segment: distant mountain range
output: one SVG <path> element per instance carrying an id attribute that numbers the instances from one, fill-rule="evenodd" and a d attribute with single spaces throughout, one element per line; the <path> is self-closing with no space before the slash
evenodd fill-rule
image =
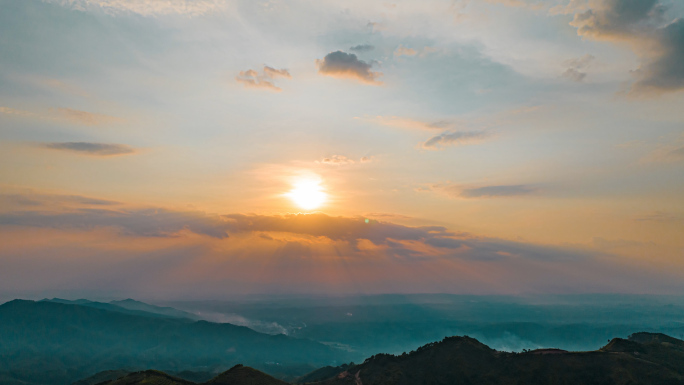
<path id="1" fill-rule="evenodd" d="M 321 368 L 299 379 L 297 383 L 316 385 L 439 385 L 469 384 L 476 385 L 537 385 L 581 384 L 586 385 L 672 385 L 684 383 L 684 342 L 662 334 L 638 333 L 627 339 L 614 339 L 599 351 L 583 352 L 569 352 L 558 349 L 541 349 L 516 353 L 508 353 L 496 351 L 470 337 L 449 337 L 439 342 L 426 345 L 413 352 L 399 356 L 384 354 L 375 355 L 359 365 L 347 365 Z M 223 385 L 285 385 L 286 383 L 251 368 L 239 365 L 202 384 Z M 196 383 L 156 371 L 130 373 L 98 384 L 102 385 L 192 385 Z M 90 382 L 81 385 L 94 385 Z"/>
<path id="2" fill-rule="evenodd" d="M 243 363 L 285 378 L 302 375 L 318 367 L 349 361 L 348 353 L 310 340 L 293 338 L 283 335 L 262 334 L 243 326 L 197 321 L 190 314 L 175 309 L 158 307 L 131 300 L 104 303 L 85 300 L 73 301 L 54 299 L 39 301 L 14 300 L 0 305 L 0 384 L 22 385 L 47 384 L 54 385 L 67 384 L 102 371 L 114 369 L 139 370 L 153 368 L 176 373 L 189 372 L 218 373 L 234 365 Z"/>
<path id="3" fill-rule="evenodd" d="M 41 301 L 14 300 L 0 305 L 0 385 L 190 385 L 194 384 L 233 385 L 286 385 L 284 381 L 321 385 L 378 385 L 525 384 L 641 385 L 684 384 L 684 341 L 658 333 L 636 333 L 626 339 L 616 338 L 600 349 L 586 352 L 570 352 L 559 349 L 539 349 L 513 353 L 494 350 L 471 337 L 449 337 L 400 355 L 375 354 L 360 364 L 340 364 L 353 358 L 349 352 L 310 340 L 260 333 L 246 327 L 198 320 L 194 314 L 168 307 L 155 306 L 131 299 L 108 302 L 81 300 L 46 299 Z"/>

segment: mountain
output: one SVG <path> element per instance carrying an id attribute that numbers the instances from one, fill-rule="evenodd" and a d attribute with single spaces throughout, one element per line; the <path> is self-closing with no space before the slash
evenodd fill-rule
<path id="1" fill-rule="evenodd" d="M 108 303 L 128 310 L 141 311 L 166 316 L 180 318 L 185 318 L 193 320 L 200 320 L 201 318 L 193 314 L 170 307 L 162 307 L 148 304 L 140 301 L 134 300 L 129 298 L 121 301 L 111 301 Z"/>
<path id="2" fill-rule="evenodd" d="M 48 299 L 47 298 L 38 302 L 48 302 L 72 305 L 76 305 L 95 308 L 110 311 L 134 315 L 158 318 L 188 318 L 186 317 L 179 317 L 171 315 L 139 309 L 132 309 L 112 303 L 108 303 L 86 300 L 87 299 L 72 300 L 68 300 L 57 298 Z M 179 309 L 178 312 L 182 312 Z"/>
<path id="3" fill-rule="evenodd" d="M 96 374 L 87 378 L 75 382 L 71 385 L 96 385 L 108 381 L 114 380 L 130 374 L 132 372 L 125 370 L 107 370 Z"/>
<path id="4" fill-rule="evenodd" d="M 236 365 L 236 366 L 214 378 L 205 383 L 207 385 L 288 385 L 286 382 L 279 380 L 252 368 L 241 365 Z"/>
<path id="5" fill-rule="evenodd" d="M 84 306 L 123 313 L 150 317 L 163 318 L 178 318 L 196 321 L 201 319 L 193 314 L 169 307 L 161 307 L 130 299 L 118 301 L 110 301 L 109 303 L 92 301 L 86 299 L 70 300 L 55 298 L 49 299 L 45 298 L 39 302 L 49 302 Z"/>
<path id="6" fill-rule="evenodd" d="M 283 335 L 269 335 L 256 332 L 246 327 L 177 318 L 152 316 L 147 312 L 132 314 L 95 307 L 87 303 L 77 304 L 42 301 L 13 300 L 0 306 L 0 382 L 29 385 L 44 384 L 56 385 L 67 384 L 105 370 L 119 369 L 134 370 L 153 368 L 171 372 L 192 371 L 217 373 L 241 362 L 268 372 L 277 372 L 281 375 L 298 376 L 318 367 L 347 361 L 347 353 L 313 341 L 293 338 Z"/>
<path id="7" fill-rule="evenodd" d="M 340 367 L 335 372 L 326 367 L 325 372 L 315 372 L 301 378 L 298 382 L 322 385 L 373 385 L 386 384 L 405 385 L 426 384 L 435 385 L 466 384 L 490 385 L 525 384 L 529 385 L 580 384 L 587 385 L 612 384 L 671 385 L 684 383 L 684 342 L 662 334 L 638 333 L 627 339 L 614 339 L 601 350 L 586 352 L 569 352 L 558 349 L 541 349 L 519 353 L 498 352 L 470 337 L 449 337 L 439 342 L 426 345 L 408 354 L 397 355 L 381 354 L 370 357 L 363 364 L 347 367 Z M 327 379 L 319 380 L 320 374 L 330 375 Z"/>
<path id="8" fill-rule="evenodd" d="M 176 377 L 172 376 L 160 371 L 154 370 L 148 370 L 131 373 L 116 379 L 102 382 L 96 385 L 173 385 L 195 385 L 195 383 Z"/>
<path id="9" fill-rule="evenodd" d="M 288 383 L 284 382 L 255 369 L 241 365 L 236 365 L 226 372 L 222 373 L 206 382 L 201 383 L 201 385 L 288 385 Z M 117 378 L 99 383 L 96 385 L 198 385 L 198 383 L 193 382 L 158 371 L 154 370 L 147 370 L 123 375 Z"/>
<path id="10" fill-rule="evenodd" d="M 636 333 L 625 339 L 615 338 L 600 350 L 587 352 L 570 352 L 559 349 L 538 349 L 516 354 L 496 351 L 470 337 L 449 337 L 439 342 L 428 344 L 412 352 L 398 356 L 378 353 L 359 365 L 326 366 L 301 377 L 296 383 L 314 385 L 448 385 L 455 384 L 478 385 L 557 385 L 574 384 L 597 385 L 672 385 L 684 383 L 684 342 L 663 334 L 651 333 Z M 286 385 L 287 383 L 252 368 L 241 365 L 237 365 L 201 385 Z M 199 384 L 157 371 L 149 370 L 129 374 L 116 379 L 103 382 L 98 385 L 195 385 Z"/>

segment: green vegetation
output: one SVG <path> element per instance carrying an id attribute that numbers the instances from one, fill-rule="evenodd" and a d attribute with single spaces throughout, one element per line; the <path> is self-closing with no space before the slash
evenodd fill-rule
<path id="1" fill-rule="evenodd" d="M 0 383 L 22 385 L 65 385 L 105 370 L 118 369 L 137 371 L 153 368 L 175 373 L 190 371 L 215 374 L 225 370 L 238 363 L 244 363 L 262 370 L 291 378 L 302 375 L 318 367 L 348 361 L 347 353 L 313 341 L 293 338 L 283 335 L 269 335 L 256 332 L 246 327 L 162 316 L 137 310 L 124 309 L 115 311 L 100 305 L 15 300 L 0 306 Z"/>

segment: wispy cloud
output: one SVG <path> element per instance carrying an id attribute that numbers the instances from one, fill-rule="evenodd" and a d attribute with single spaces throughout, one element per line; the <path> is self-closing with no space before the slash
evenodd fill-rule
<path id="1" fill-rule="evenodd" d="M 72 8 L 81 11 L 95 10 L 100 9 L 111 14 L 132 13 L 147 16 L 174 15 L 173 14 L 192 16 L 198 16 L 225 9 L 229 2 L 225 0 L 46 0 L 48 1 Z"/>
<path id="2" fill-rule="evenodd" d="M 332 155 L 332 156 L 324 158 L 315 162 L 317 163 L 340 166 L 345 165 L 353 164 L 356 162 L 354 160 L 342 155 Z"/>
<path id="3" fill-rule="evenodd" d="M 94 126 L 126 123 L 125 119 L 109 115 L 84 111 L 68 108 L 52 108 L 45 112 L 37 112 L 21 110 L 8 107 L 0 107 L 0 113 L 3 114 L 26 118 L 32 118 L 59 121 L 88 126 Z"/>
<path id="4" fill-rule="evenodd" d="M 452 128 L 458 126 L 458 123 L 452 120 L 438 120 L 430 122 L 423 121 L 410 118 L 391 116 L 375 116 L 368 118 L 357 118 L 370 121 L 377 124 L 405 129 L 432 130 L 443 130 L 447 128 Z"/>
<path id="5" fill-rule="evenodd" d="M 659 211 L 655 211 L 650 213 L 642 215 L 636 218 L 637 221 L 646 222 L 658 222 L 663 223 L 684 221 L 684 215 L 669 212 Z"/>
<path id="6" fill-rule="evenodd" d="M 586 78 L 587 74 L 585 70 L 590 67 L 590 66 L 595 59 L 593 55 L 587 54 L 579 58 L 569 60 L 565 62 L 567 69 L 563 72 L 561 76 L 570 80 L 577 82 L 582 82 Z"/>
<path id="7" fill-rule="evenodd" d="M 98 156 L 107 156 L 126 155 L 136 153 L 135 149 L 127 145 L 121 144 L 98 143 L 86 142 L 54 142 L 52 143 L 47 143 L 41 144 L 42 147 L 53 150 L 58 150 L 72 152 L 85 155 Z"/>
<path id="8" fill-rule="evenodd" d="M 538 191 L 538 187 L 531 185 L 519 184 L 521 185 L 498 185 L 480 186 L 476 187 L 456 185 L 449 183 L 445 183 L 443 184 L 436 184 L 431 186 L 430 189 L 435 191 L 439 191 L 453 197 L 465 199 L 506 197 L 523 196 L 533 194 Z"/>
<path id="9" fill-rule="evenodd" d="M 641 160 L 642 163 L 673 163 L 680 162 L 684 161 L 684 145 L 680 144 L 663 144 L 659 146 L 654 150 L 644 156 Z"/>
<path id="10" fill-rule="evenodd" d="M 372 45 L 368 44 L 362 44 L 354 46 L 353 46 L 348 49 L 351 51 L 360 52 L 366 52 L 374 50 L 376 48 Z"/>
<path id="11" fill-rule="evenodd" d="M 509 7 L 530 8 L 528 9 L 536 10 L 544 8 L 545 4 L 541 1 L 537 2 L 531 2 L 520 0 L 485 0 L 486 2 L 495 4 L 499 4 L 504 5 Z"/>
<path id="12" fill-rule="evenodd" d="M 279 92 L 283 90 L 274 84 L 274 79 L 279 78 L 292 78 L 288 70 L 284 69 L 276 69 L 268 66 L 264 66 L 261 73 L 254 70 L 241 71 L 235 79 L 246 87 L 267 89 L 272 91 Z"/>
<path id="13" fill-rule="evenodd" d="M 400 44 L 394 52 L 394 56 L 396 57 L 405 56 L 414 56 L 418 54 L 418 53 L 415 49 L 406 47 Z"/>
<path id="14" fill-rule="evenodd" d="M 43 207 L 60 207 L 64 208 L 71 207 L 104 206 L 112 206 L 120 204 L 120 202 L 104 199 L 95 198 L 77 195 L 70 195 L 52 194 L 38 193 L 31 191 L 13 191 L 15 192 L 4 193 L 0 194 L 0 201 L 5 209 L 13 209 L 24 210 L 28 208 Z"/>
<path id="15" fill-rule="evenodd" d="M 357 163 L 368 163 L 374 160 L 374 156 L 363 156 L 357 161 L 353 159 L 347 157 L 343 155 L 331 155 L 333 156 L 323 158 L 323 159 L 315 161 L 317 163 L 327 165 L 337 166 L 341 166 L 352 165 Z"/>
<path id="16" fill-rule="evenodd" d="M 62 119 L 74 123 L 89 126 L 95 126 L 109 124 L 122 123 L 126 121 L 123 119 L 108 115 L 77 110 L 69 108 L 57 108 L 55 111 L 58 116 Z"/>
<path id="17" fill-rule="evenodd" d="M 355 79 L 367 84 L 372 84 L 376 85 L 382 83 L 377 80 L 383 73 L 371 71 L 372 64 L 359 59 L 355 54 L 351 54 L 340 51 L 336 51 L 328 54 L 321 60 L 315 60 L 320 74 L 334 77 Z"/>
<path id="18" fill-rule="evenodd" d="M 487 132 L 481 131 L 448 131 L 432 137 L 422 144 L 422 148 L 433 150 L 447 146 L 466 145 L 480 142 L 491 136 Z"/>

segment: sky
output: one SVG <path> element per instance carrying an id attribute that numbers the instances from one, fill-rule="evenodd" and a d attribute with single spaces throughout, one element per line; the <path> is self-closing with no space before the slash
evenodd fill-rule
<path id="1" fill-rule="evenodd" d="M 420 1 L 60 0 L 0 0 L 0 293 L 7 298 L 76 297 L 218 299 L 261 294 L 324 295 L 391 293 L 529 294 L 600 293 L 681 294 L 684 287 L 684 2 L 677 0 L 428 0 Z"/>

